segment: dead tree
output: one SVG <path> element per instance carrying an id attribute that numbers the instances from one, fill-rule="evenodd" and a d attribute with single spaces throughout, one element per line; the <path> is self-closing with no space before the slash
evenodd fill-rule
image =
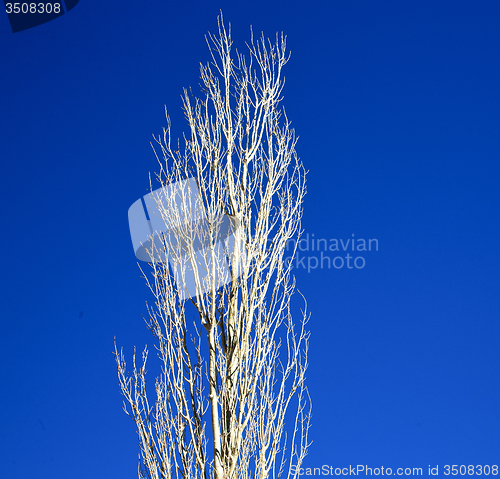
<path id="1" fill-rule="evenodd" d="M 149 207 L 150 224 L 163 224 L 163 228 L 151 228 L 151 239 L 142 245 L 152 269 L 143 275 L 156 300 L 148 309 L 147 323 L 154 335 L 162 372 L 156 380 L 154 406 L 148 402 L 145 373 L 147 349 L 143 350 L 142 365 L 138 367 L 134 353 L 132 375 L 127 374 L 123 351 L 114 350 L 125 410 L 136 422 L 141 452 L 139 478 L 212 478 L 216 479 L 294 477 L 309 447 L 310 402 L 305 382 L 308 342 L 306 307 L 300 311 L 299 321 L 293 321 L 290 301 L 295 291 L 295 280 L 291 274 L 292 263 L 283 257 L 296 254 L 285 249 L 299 236 L 306 172 L 295 150 L 297 139 L 281 104 L 284 81 L 282 71 L 290 56 L 286 52 L 286 37 L 276 35 L 275 42 L 251 37 L 248 57 L 232 50 L 231 27 L 225 28 L 221 14 L 218 20 L 218 35 L 207 34 L 212 61 L 200 67 L 203 92 L 200 100 L 184 89 L 183 108 L 190 130 L 184 137 L 184 149 L 171 147 L 170 119 L 153 146 L 160 166 L 156 177 L 160 188 L 151 191 L 157 207 Z M 192 325 L 190 311 L 196 312 L 197 319 Z"/>

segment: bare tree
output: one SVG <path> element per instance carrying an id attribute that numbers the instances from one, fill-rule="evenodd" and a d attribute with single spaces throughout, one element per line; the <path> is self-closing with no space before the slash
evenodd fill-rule
<path id="1" fill-rule="evenodd" d="M 152 267 L 144 276 L 156 302 L 148 310 L 147 324 L 157 340 L 156 346 L 161 363 L 161 374 L 156 380 L 156 401 L 150 406 L 146 389 L 147 347 L 142 354 L 142 366 L 137 366 L 134 352 L 132 375 L 127 374 L 123 351 L 114 350 L 125 410 L 135 421 L 140 441 L 140 478 L 264 478 L 296 475 L 309 446 L 310 400 L 304 381 L 307 364 L 308 332 L 304 329 L 308 318 L 305 307 L 296 326 L 292 318 L 291 299 L 296 287 L 291 271 L 300 229 L 306 172 L 295 151 L 297 138 L 280 104 L 284 81 L 282 69 L 290 57 L 286 52 L 286 37 L 277 35 L 274 44 L 262 36 L 256 42 L 251 34 L 248 59 L 237 51 L 232 55 L 231 25 L 226 29 L 221 15 L 218 20 L 218 35 L 206 36 L 213 62 L 200 66 L 203 95 L 200 100 L 184 89 L 183 109 L 190 128 L 183 151 L 171 147 L 170 119 L 153 147 L 160 165 L 157 190 L 150 184 L 157 208 L 149 208 L 150 223 L 163 223 L 163 228 L 152 228 L 151 240 L 142 246 Z M 190 324 L 190 309 L 198 319 Z"/>

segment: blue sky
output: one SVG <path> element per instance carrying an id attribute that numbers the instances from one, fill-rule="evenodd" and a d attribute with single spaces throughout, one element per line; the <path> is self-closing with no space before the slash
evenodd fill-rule
<path id="1" fill-rule="evenodd" d="M 149 142 L 165 126 L 164 105 L 170 110 L 175 138 L 186 131 L 180 97 L 183 87 L 198 87 L 199 63 L 209 61 L 204 33 L 215 30 L 219 8 L 232 26 L 235 45 L 243 50 L 250 26 L 269 37 L 284 30 L 292 56 L 285 70 L 284 105 L 300 139 L 296 149 L 309 172 L 303 226 L 310 239 L 378 239 L 378 251 L 363 252 L 364 268 L 296 268 L 297 284 L 312 311 L 308 383 L 313 401 L 312 445 L 304 467 L 364 465 L 386 468 L 439 466 L 441 476 L 446 464 L 498 465 L 500 461 L 499 189 L 500 171 L 500 4 L 492 1 L 421 2 L 378 1 L 265 2 L 98 2 L 83 0 L 69 13 L 38 27 L 12 35 L 6 14 L 0 15 L 0 141 L 2 221 L 2 300 L 0 304 L 1 339 L 0 452 L 2 476 L 20 478 L 136 478 L 138 447 L 134 424 L 123 412 L 112 349 L 114 335 L 130 359 L 133 345 L 154 344 L 142 318 L 149 295 L 136 264 L 128 228 L 127 210 L 148 188 L 148 173 L 157 167 Z M 346 254 L 328 251 L 331 258 Z M 302 252 L 311 259 L 317 252 Z"/>

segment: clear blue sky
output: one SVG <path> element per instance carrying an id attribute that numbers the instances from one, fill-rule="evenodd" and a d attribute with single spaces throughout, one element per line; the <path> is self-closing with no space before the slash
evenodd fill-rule
<path id="1" fill-rule="evenodd" d="M 378 239 L 378 251 L 362 252 L 365 268 L 296 269 L 297 283 L 312 311 L 309 386 L 313 401 L 312 445 L 304 466 L 424 467 L 439 465 L 440 477 L 446 464 L 500 464 L 500 257 L 499 253 L 500 107 L 500 3 L 492 1 L 433 1 L 211 2 L 112 2 L 83 0 L 69 13 L 36 28 L 12 35 L 6 14 L 0 14 L 0 162 L 2 280 L 0 310 L 0 443 L 0 476 L 19 479 L 136 478 L 138 447 L 134 423 L 123 412 L 112 351 L 114 335 L 130 359 L 133 345 L 154 344 L 142 318 L 149 295 L 136 264 L 128 228 L 127 209 L 148 189 L 148 173 L 157 167 L 148 141 L 165 126 L 164 104 L 171 113 L 175 138 L 186 131 L 179 98 L 183 87 L 198 88 L 198 63 L 209 60 L 204 34 L 215 29 L 219 8 L 232 24 L 235 46 L 243 48 L 251 26 L 269 36 L 284 30 L 293 56 L 285 71 L 284 105 L 300 138 L 297 149 L 309 173 L 303 226 L 310 239 Z"/>

